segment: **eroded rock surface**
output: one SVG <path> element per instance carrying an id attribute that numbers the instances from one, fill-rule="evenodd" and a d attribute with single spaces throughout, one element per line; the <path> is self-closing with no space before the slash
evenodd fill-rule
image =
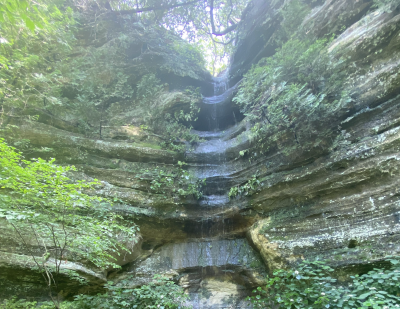
<path id="1" fill-rule="evenodd" d="M 197 126 L 195 133 L 205 140 L 188 149 L 185 154 L 159 149 L 159 136 L 150 137 L 137 126 L 112 126 L 104 130 L 102 140 L 85 136 L 63 122 L 46 120 L 45 124 L 21 122 L 10 136 L 29 139 L 34 148 L 29 156 L 55 157 L 59 163 L 75 164 L 79 169 L 79 178 L 97 178 L 103 183 L 96 189 L 99 195 L 121 199 L 125 204 L 117 205 L 118 211 L 136 215 L 135 221 L 141 229 L 140 253 L 132 257 L 122 270 L 101 275 L 86 272 L 95 286 L 107 276 L 117 280 L 133 273 L 132 285 L 137 286 L 149 282 L 154 274 L 161 273 L 172 277 L 192 295 L 194 308 L 245 308 L 244 298 L 252 288 L 261 284 L 264 274 L 302 259 L 329 259 L 332 266 L 354 271 L 380 261 L 385 255 L 400 254 L 400 197 L 399 193 L 400 151 L 400 13 L 399 8 L 390 11 L 372 8 L 373 1 L 313 1 L 303 26 L 317 37 L 336 32 L 337 38 L 330 43 L 329 51 L 338 58 L 345 57 L 349 67 L 354 68 L 343 86 L 351 98 L 344 106 L 335 106 L 315 122 L 313 131 L 301 131 L 296 140 L 290 130 L 273 131 L 267 137 L 268 151 L 262 154 L 256 149 L 249 119 L 238 117 L 237 123 L 225 119 L 222 130 L 212 104 L 220 103 L 232 109 L 232 88 L 249 68 L 263 57 L 274 55 L 277 46 L 274 40 L 282 22 L 277 11 L 284 2 L 254 0 L 245 12 L 236 52 L 233 56 L 229 79 L 224 84 L 227 94 L 215 93 L 221 99 L 206 99 L 209 106 L 201 111 L 203 119 L 211 122 Z M 164 194 L 151 190 L 150 183 L 156 176 L 150 172 L 160 169 L 178 171 L 177 161 L 186 161 L 185 168 L 201 179 L 206 179 L 202 198 L 180 197 L 171 193 L 174 188 L 167 188 Z M 174 83 L 183 78 L 187 84 L 203 86 L 206 97 L 210 97 L 210 79 L 199 71 L 189 73 L 189 77 L 175 71 Z M 230 188 L 243 185 L 256 174 L 260 184 L 252 194 L 229 199 L 228 194 Z M 183 108 L 185 95 L 174 89 L 163 96 L 165 112 Z M 9 258 L 1 258 L 0 265 L 6 272 L 29 268 Z M 36 294 L 37 278 L 32 275 L 22 289 Z M 119 119 L 128 119 L 133 113 L 114 116 Z M 3 246 L 1 253 L 7 256 L 10 248 Z M 8 285 L 16 284 L 7 275 Z M 65 294 L 78 293 L 75 288 Z M 220 86 L 221 80 L 213 81 Z"/>

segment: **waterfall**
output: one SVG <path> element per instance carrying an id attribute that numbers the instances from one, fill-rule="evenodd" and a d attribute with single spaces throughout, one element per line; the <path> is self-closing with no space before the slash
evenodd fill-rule
<path id="1" fill-rule="evenodd" d="M 226 163 L 226 158 L 224 148 L 223 133 L 221 129 L 220 121 L 221 117 L 224 113 L 224 104 L 232 98 L 233 90 L 228 88 L 228 71 L 225 71 L 222 75 L 213 79 L 214 96 L 203 98 L 203 104 L 207 105 L 209 113 L 205 119 L 208 124 L 208 130 L 198 134 L 208 139 L 199 148 L 217 154 L 205 163 L 215 165 L 217 170 Z M 201 229 L 202 241 L 205 243 L 209 241 L 208 237 L 212 234 L 208 230 L 217 220 L 218 232 L 218 238 L 223 240 L 225 237 L 225 226 L 224 217 L 225 205 L 229 200 L 226 193 L 226 187 L 217 176 L 212 186 L 207 188 L 207 192 L 203 199 L 199 204 L 205 209 L 202 220 Z M 201 271 L 200 290 L 200 296 L 197 303 L 199 309 L 209 308 L 202 302 L 207 298 L 205 294 L 205 289 L 203 285 L 207 278 L 207 265 L 212 265 L 216 262 L 212 260 L 210 264 L 206 262 Z M 210 246 L 203 246 L 204 250 L 202 259 L 206 261 L 212 258 L 210 251 Z M 214 219 L 210 214 L 211 210 L 219 207 L 218 215 Z M 221 267 L 226 273 L 226 265 L 227 261 Z M 206 175 L 209 176 L 216 176 L 218 173 L 214 175 Z"/>
<path id="2" fill-rule="evenodd" d="M 203 188 L 203 197 L 193 204 L 192 212 L 195 213 L 193 220 L 187 223 L 184 230 L 192 237 L 186 244 L 187 252 L 172 248 L 165 251 L 173 251 L 166 254 L 166 260 L 178 260 L 186 270 L 188 280 L 192 280 L 192 285 L 185 283 L 191 296 L 191 304 L 194 309 L 217 309 L 228 308 L 243 309 L 248 307 L 244 299 L 250 289 L 252 281 L 243 270 L 253 273 L 252 265 L 258 265 L 259 258 L 250 246 L 243 234 L 243 227 L 249 224 L 240 214 L 237 210 L 246 208 L 246 200 L 229 201 L 228 193 L 232 185 L 232 176 L 235 172 L 235 161 L 233 156 L 237 156 L 242 147 L 249 147 L 235 138 L 247 128 L 241 122 L 243 116 L 237 106 L 233 105 L 233 98 L 238 86 L 229 87 L 228 73 L 213 79 L 214 95 L 203 98 L 197 124 L 194 127 L 193 133 L 198 135 L 204 140 L 185 153 L 185 159 L 190 169 L 198 179 L 206 179 L 206 184 Z M 177 243 L 174 248 L 179 248 Z"/>

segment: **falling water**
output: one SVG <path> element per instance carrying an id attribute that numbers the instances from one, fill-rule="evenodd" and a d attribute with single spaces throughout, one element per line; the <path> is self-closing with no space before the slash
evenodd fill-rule
<path id="1" fill-rule="evenodd" d="M 208 121 L 208 132 L 203 132 L 208 136 L 209 140 L 204 143 L 203 150 L 209 147 L 212 152 L 218 154 L 212 162 L 207 162 L 217 166 L 224 166 L 226 159 L 224 151 L 218 151 L 218 147 L 221 148 L 224 143 L 222 140 L 223 135 L 220 131 L 220 116 L 224 111 L 224 107 L 221 103 L 226 102 L 232 95 L 232 89 L 229 89 L 228 84 L 228 72 L 226 72 L 219 77 L 213 79 L 214 92 L 214 96 L 205 98 L 203 103 L 209 106 L 209 116 L 204 120 Z M 217 180 L 213 188 L 210 193 L 211 195 L 205 196 L 201 204 L 204 210 L 201 227 L 202 231 L 201 230 L 202 243 L 209 241 L 206 238 L 210 236 L 209 228 L 212 224 L 213 219 L 210 215 L 212 208 L 221 207 L 220 211 L 221 215 L 216 220 L 221 222 L 221 238 L 225 238 L 224 210 L 227 199 L 227 195 L 221 195 L 225 188 L 221 186 L 221 182 Z M 198 309 L 206 308 L 203 300 L 207 298 L 204 294 L 204 290 L 207 278 L 207 262 L 202 268 L 201 272 L 200 289 L 198 304 Z M 202 253 L 202 258 L 206 261 L 211 258 L 210 249 L 208 246 L 204 246 L 204 250 Z M 225 273 L 226 271 L 226 264 L 225 266 Z"/>

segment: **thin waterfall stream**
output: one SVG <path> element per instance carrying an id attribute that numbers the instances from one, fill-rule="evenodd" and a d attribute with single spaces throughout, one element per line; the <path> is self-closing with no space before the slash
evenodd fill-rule
<path id="1" fill-rule="evenodd" d="M 208 139 L 197 147 L 197 152 L 211 152 L 217 155 L 205 161 L 206 166 L 214 166 L 213 170 L 215 174 L 211 175 L 205 171 L 207 178 L 218 176 L 211 187 L 210 185 L 199 206 L 204 208 L 201 226 L 201 234 L 202 242 L 208 244 L 203 247 L 202 255 L 205 262 L 201 270 L 200 287 L 199 297 L 196 305 L 198 309 L 210 308 L 207 304 L 207 297 L 206 284 L 208 273 L 207 265 L 218 265 L 217 261 L 213 261 L 213 256 L 211 252 L 212 244 L 211 234 L 208 229 L 213 225 L 213 221 L 220 221 L 216 223 L 219 225 L 218 239 L 225 240 L 225 215 L 224 217 L 225 206 L 229 200 L 226 190 L 226 185 L 223 184 L 224 180 L 218 172 L 224 169 L 223 167 L 226 162 L 225 149 L 226 143 L 223 139 L 225 131 L 220 128 L 220 120 L 225 115 L 224 108 L 224 104 L 231 99 L 234 89 L 229 89 L 228 74 L 227 70 L 219 77 L 214 77 L 213 82 L 214 96 L 204 98 L 203 102 L 209 110 L 209 114 L 205 119 L 208 124 L 208 131 L 198 131 L 199 136 Z M 221 267 L 222 274 L 226 273 L 228 261 L 224 261 Z M 213 218 L 210 211 L 214 208 L 219 208 L 218 215 Z M 234 110 L 232 113 L 236 125 Z M 221 252 L 222 256 L 226 256 L 225 252 Z M 223 246 L 218 250 L 224 250 Z M 204 175 L 197 175 L 201 177 Z"/>

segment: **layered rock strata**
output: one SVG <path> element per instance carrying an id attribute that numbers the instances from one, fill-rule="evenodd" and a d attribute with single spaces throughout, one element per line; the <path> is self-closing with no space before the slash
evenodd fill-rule
<path id="1" fill-rule="evenodd" d="M 107 278 L 120 279 L 130 274 L 134 275 L 133 285 L 140 285 L 150 281 L 155 273 L 161 273 L 172 277 L 192 295 L 194 308 L 244 308 L 243 298 L 256 286 L 262 284 L 262 278 L 266 273 L 302 259 L 326 259 L 342 274 L 359 272 L 381 262 L 385 255 L 400 254 L 400 197 L 399 193 L 400 143 L 400 9 L 373 9 L 373 1 L 312 1 L 312 10 L 301 25 L 317 37 L 336 32 L 337 37 L 330 45 L 329 51 L 338 57 L 344 56 L 350 67 L 354 67 L 343 86 L 352 98 L 332 114 L 322 115 L 314 125 L 317 130 L 298 136 L 297 142 L 289 130 L 281 130 L 267 135 L 268 151 L 261 154 L 255 146 L 249 119 L 230 115 L 238 111 L 232 102 L 236 84 L 250 67 L 264 57 L 274 55 L 276 48 L 274 37 L 282 22 L 277 11 L 284 1 L 263 1 L 253 0 L 244 15 L 243 27 L 239 29 L 239 40 L 225 88 L 226 92 L 205 100 L 195 131 L 204 140 L 184 154 L 159 149 L 157 137 L 148 137 L 136 127 L 116 126 L 102 139 L 88 138 L 63 126 L 54 127 L 54 121 L 43 123 L 21 122 L 11 135 L 30 140 L 33 149 L 29 156 L 56 157 L 58 163 L 76 164 L 80 171 L 79 177 L 99 179 L 103 184 L 96 189 L 99 195 L 121 199 L 124 203 L 116 206 L 120 212 L 135 214 L 142 238 L 136 249 L 139 253 L 126 262 L 121 271 L 98 274 L 98 270 L 81 270 L 82 275 L 90 277 L 94 287 Z M 186 168 L 199 179 L 206 179 L 201 200 L 154 192 L 150 188 L 151 175 L 138 177 L 143 170 L 178 169 L 178 161 L 186 161 Z M 14 271 L 24 273 L 23 292 L 29 295 L 37 294 L 38 277 L 31 271 L 26 258 L 22 264 L 18 262 L 23 252 L 15 253 L 8 246 L 2 247 L 1 266 L 4 275 Z M 228 199 L 229 188 L 243 185 L 256 174 L 260 184 L 251 195 Z M 203 94 L 209 98 L 212 80 L 193 73 L 185 83 L 194 85 L 201 84 L 208 90 Z M 10 287 L 20 287 L 20 281 L 6 275 L 1 283 Z M 66 297 L 80 292 L 66 286 Z M 5 297 L 15 291 L 1 289 Z M 173 100 L 170 109 L 181 100 Z M 222 114 L 225 109 L 229 111 L 229 116 Z M 114 136 L 125 137 L 115 141 Z"/>

